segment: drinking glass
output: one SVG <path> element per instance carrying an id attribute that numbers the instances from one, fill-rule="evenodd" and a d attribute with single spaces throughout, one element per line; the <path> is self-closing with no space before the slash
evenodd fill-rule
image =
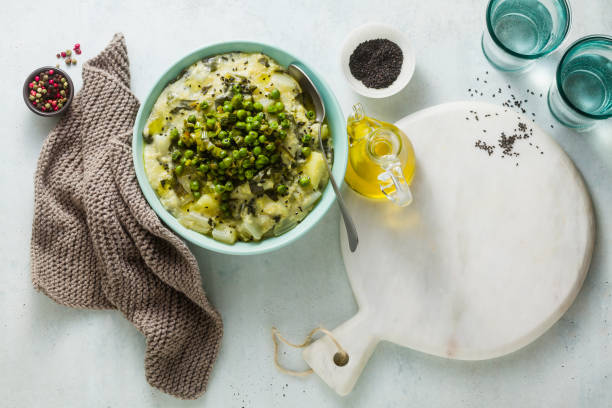
<path id="1" fill-rule="evenodd" d="M 521 71 L 527 69 L 537 59 L 555 50 L 561 43 L 567 34 L 570 24 L 570 9 L 567 0 L 490 0 L 486 12 L 486 28 L 482 37 L 482 48 L 485 56 L 492 65 L 501 71 Z"/>
<path id="2" fill-rule="evenodd" d="M 563 124 L 569 127 L 584 130 L 591 128 L 598 121 L 612 116 L 612 37 L 603 35 L 591 35 L 578 40 L 571 45 L 560 60 L 556 73 L 556 77 L 551 86 L 548 95 L 548 105 L 554 117 Z"/>

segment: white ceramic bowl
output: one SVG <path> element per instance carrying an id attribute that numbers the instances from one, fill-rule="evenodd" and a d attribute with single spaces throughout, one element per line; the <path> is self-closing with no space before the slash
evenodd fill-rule
<path id="1" fill-rule="evenodd" d="M 346 38 L 343 45 L 341 53 L 341 68 L 348 82 L 356 92 L 364 96 L 372 98 L 381 98 L 388 97 L 397 93 L 403 89 L 409 82 L 413 75 L 415 68 L 415 56 L 412 47 L 402 33 L 392 27 L 378 23 L 370 23 L 361 26 L 352 31 Z M 389 87 L 380 89 L 368 88 L 351 74 L 349 66 L 350 57 L 353 52 L 360 43 L 374 39 L 387 39 L 395 43 L 401 48 L 403 55 L 403 61 L 400 73 L 398 77 Z"/>

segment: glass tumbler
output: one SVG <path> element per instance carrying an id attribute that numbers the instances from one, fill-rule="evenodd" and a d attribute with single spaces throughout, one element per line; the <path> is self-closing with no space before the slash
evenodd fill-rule
<path id="1" fill-rule="evenodd" d="M 612 116 L 612 37 L 603 35 L 593 35 L 579 39 L 570 46 L 561 59 L 557 68 L 556 77 L 551 86 L 548 95 L 548 103 L 550 111 L 557 120 L 568 127 L 584 130 L 591 128 L 599 120 L 603 120 Z"/>
<path id="2" fill-rule="evenodd" d="M 565 38 L 570 26 L 570 9 L 567 0 L 490 0 L 486 12 L 486 28 L 482 37 L 482 48 L 485 56 L 494 67 L 503 71 L 521 71 L 527 69 L 535 60 L 548 54 L 557 48 Z"/>

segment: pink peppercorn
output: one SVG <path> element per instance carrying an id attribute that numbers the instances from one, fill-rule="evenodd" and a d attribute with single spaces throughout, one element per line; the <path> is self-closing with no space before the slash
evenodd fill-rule
<path id="1" fill-rule="evenodd" d="M 74 46 L 74 49 L 79 49 L 80 48 L 80 44 L 78 43 L 77 42 Z"/>
<path id="2" fill-rule="evenodd" d="M 30 83 L 29 86 L 30 89 L 34 88 L 33 87 L 33 83 Z"/>
<path id="3" fill-rule="evenodd" d="M 62 51 L 61 54 L 62 57 L 66 57 L 66 52 L 64 51 Z"/>
<path id="4" fill-rule="evenodd" d="M 49 81 L 49 84 L 53 84 L 54 80 L 53 82 L 53 79 L 49 79 L 48 83 Z"/>
<path id="5" fill-rule="evenodd" d="M 50 70 L 49 71 L 49 75 L 53 75 L 54 74 L 54 70 L 52 69 Z M 52 81 L 53 80 L 49 81 L 52 82 Z"/>
<path id="6" fill-rule="evenodd" d="M 38 75 L 34 77 L 34 80 L 38 82 L 40 79 L 40 78 Z"/>
<path id="7" fill-rule="evenodd" d="M 80 54 L 79 55 L 81 54 L 81 50 L 77 48 L 78 49 L 75 49 L 76 54 Z"/>

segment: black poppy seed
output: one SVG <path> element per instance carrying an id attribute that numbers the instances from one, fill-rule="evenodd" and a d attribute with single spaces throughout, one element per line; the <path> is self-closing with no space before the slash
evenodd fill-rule
<path id="1" fill-rule="evenodd" d="M 388 87 L 396 80 L 400 73 L 403 61 L 403 53 L 400 47 L 395 43 L 387 39 L 374 39 L 360 43 L 355 49 L 351 55 L 349 61 L 349 67 L 352 75 L 363 83 L 366 87 L 371 88 L 379 89 Z"/>

